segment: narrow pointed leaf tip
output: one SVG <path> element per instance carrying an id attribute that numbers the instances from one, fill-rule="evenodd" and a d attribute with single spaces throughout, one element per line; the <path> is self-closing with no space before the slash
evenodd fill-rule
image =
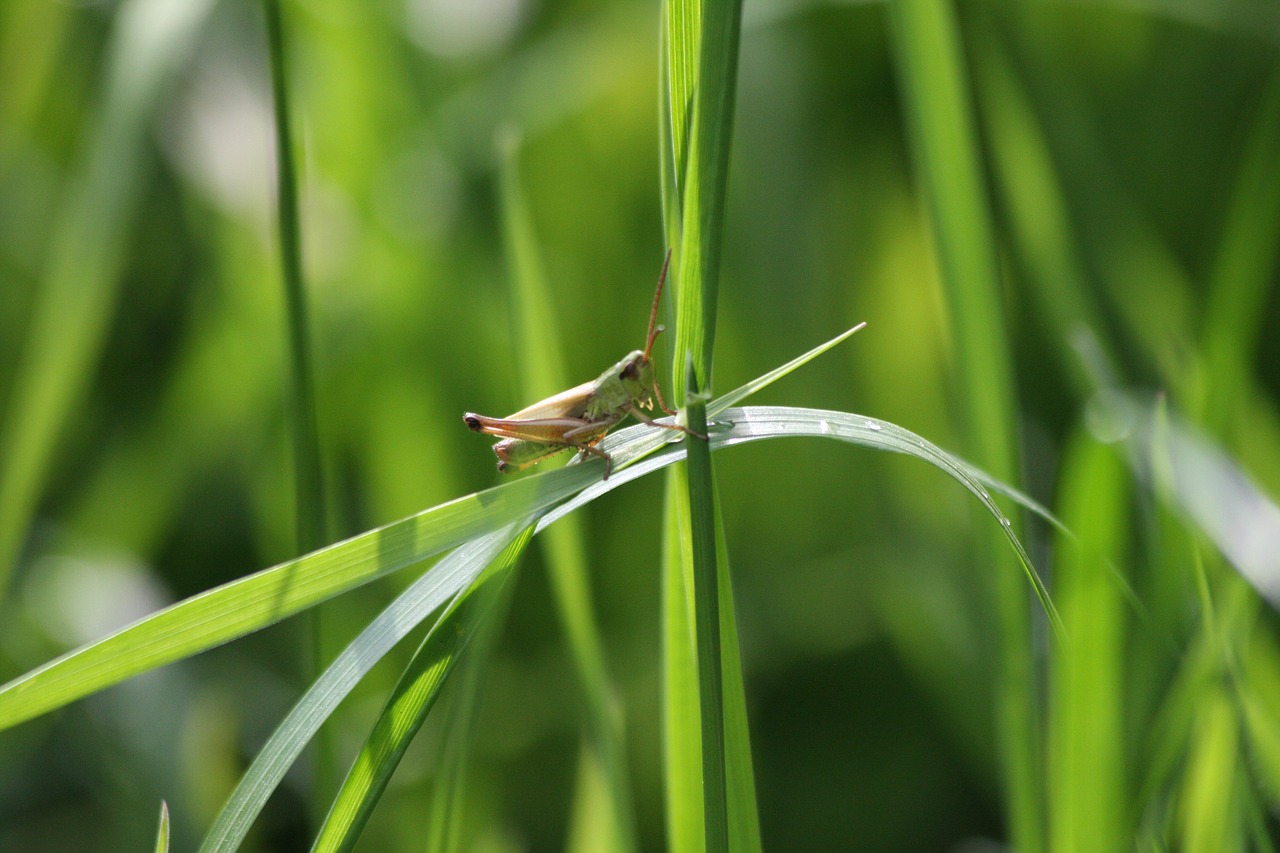
<path id="1" fill-rule="evenodd" d="M 847 339 L 867 325 L 864 321 L 824 343 L 817 346 L 803 354 L 720 397 L 709 404 L 707 414 L 709 418 L 716 415 L 792 372 Z"/>

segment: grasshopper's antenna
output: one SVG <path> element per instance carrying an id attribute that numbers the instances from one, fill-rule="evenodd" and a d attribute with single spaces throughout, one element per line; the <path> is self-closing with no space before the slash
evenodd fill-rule
<path id="1" fill-rule="evenodd" d="M 659 308 L 660 300 L 668 270 L 672 250 L 668 248 L 661 271 L 654 298 L 648 327 L 646 347 L 643 354 L 645 361 L 649 360 L 652 347 L 658 334 L 662 331 L 664 327 L 655 325 Z"/>

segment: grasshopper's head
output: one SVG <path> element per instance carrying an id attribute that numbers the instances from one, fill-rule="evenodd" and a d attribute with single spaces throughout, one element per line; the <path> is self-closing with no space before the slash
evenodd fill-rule
<path id="1" fill-rule="evenodd" d="M 632 352 L 620 362 L 617 377 L 625 389 L 629 399 L 642 403 L 647 407 L 652 399 L 655 382 L 655 372 L 653 364 L 647 352 L 637 350 Z"/>

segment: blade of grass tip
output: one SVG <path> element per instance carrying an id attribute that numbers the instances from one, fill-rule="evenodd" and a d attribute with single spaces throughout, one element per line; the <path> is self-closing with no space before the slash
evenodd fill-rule
<path id="1" fill-rule="evenodd" d="M 597 620 L 593 610 L 583 529 L 577 516 L 550 530 L 539 540 L 544 551 L 556 607 L 583 693 L 590 746 L 608 781 L 609 821 L 617 830 L 611 849 L 630 851 L 638 848 L 619 706 L 608 672 Z M 512 131 L 501 142 L 500 200 L 513 301 L 518 377 L 525 399 L 540 400 L 568 386 L 549 288 L 518 169 L 518 139 Z"/>
<path id="2" fill-rule="evenodd" d="M 716 558 L 715 499 L 710 466 L 710 448 L 706 441 L 694 438 L 687 441 L 691 552 L 691 570 L 693 575 L 694 625 L 699 704 L 701 724 L 702 784 L 705 847 L 706 853 L 721 853 L 729 850 L 728 814 L 726 785 L 724 716 L 719 569 Z M 705 403 L 698 396 L 698 381 L 691 356 L 687 360 L 687 388 L 686 412 L 690 431 L 706 435 Z"/>
<path id="3" fill-rule="evenodd" d="M 408 587 L 345 648 L 299 700 L 264 745 L 225 804 L 201 845 L 201 853 L 229 853 L 238 849 L 263 806 L 307 744 L 336 707 L 383 656 L 434 611 L 474 581 L 489 564 L 499 559 L 514 559 L 518 552 L 509 547 L 534 520 L 530 517 L 461 546 Z"/>
<path id="4" fill-rule="evenodd" d="M 751 381 L 707 404 L 707 415 L 712 417 L 785 376 L 847 339 L 855 333 L 866 327 L 866 323 L 862 322 L 843 333 Z"/>
<path id="5" fill-rule="evenodd" d="M 467 589 L 458 594 L 426 636 L 397 683 L 343 782 L 311 850 L 315 853 L 352 850 L 406 750 L 426 719 L 457 660 L 478 632 L 491 630 L 490 621 L 505 611 L 511 588 L 509 580 L 518 559 L 533 534 L 532 524 L 514 538 Z M 457 814 L 444 814 L 444 820 L 457 819 Z"/>
<path id="6" fill-rule="evenodd" d="M 1036 513 L 1061 529 L 1061 524 L 1048 511 L 1016 489 L 996 479 L 907 429 L 885 421 L 852 413 L 814 409 L 757 406 L 727 409 L 709 434 L 712 450 L 761 439 L 809 437 L 834 439 L 871 448 L 914 456 L 940 469 L 969 490 L 997 522 L 1007 544 L 1012 547 L 1053 631 L 1061 642 L 1068 638 L 1048 591 L 1003 511 L 992 497 L 991 492 L 1001 493 L 1023 508 Z M 641 425 L 612 432 L 599 446 L 615 458 L 615 471 L 608 481 L 597 482 L 543 516 L 539 523 L 540 529 L 599 496 L 641 476 L 679 461 L 686 456 L 684 443 L 670 444 L 669 433 Z M 689 585 L 679 578 L 668 578 L 664 568 L 664 596 L 678 594 Z M 668 499 L 678 503 L 688 491 L 682 479 Z M 668 636 L 664 626 L 664 642 L 677 640 L 676 629 Z M 682 636 L 689 641 L 692 627 L 685 622 Z M 674 528 L 681 540 L 687 535 L 682 529 Z M 677 478 L 682 470 L 677 466 L 672 469 Z"/>
<path id="7" fill-rule="evenodd" d="M 170 846 L 170 819 L 166 800 L 162 800 L 160 810 L 155 849 L 156 853 L 168 853 Z"/>
<path id="8" fill-rule="evenodd" d="M 66 202 L 58 214 L 46 256 L 49 260 L 32 311 L 29 329 L 4 415 L 0 445 L 0 599 L 4 596 L 13 567 L 20 555 L 50 459 L 66 420 L 93 375 L 93 365 L 101 349 L 117 297 L 128 225 L 143 182 L 142 152 L 149 119 L 180 63 L 191 56 L 190 48 L 212 8 L 213 0 L 173 3 L 168 0 L 132 0 L 119 7 L 110 43 L 101 105 Z"/>
<path id="9" fill-rule="evenodd" d="M 662 26 L 662 43 L 663 75 L 666 83 L 664 94 L 669 111 L 661 123 L 670 134 L 662 139 L 663 148 L 670 152 L 676 215 L 678 219 L 684 204 L 685 183 L 688 164 L 688 152 L 693 110 L 692 104 L 698 76 L 698 57 L 702 10 L 701 0 L 666 0 L 663 5 Z M 669 219 L 666 224 L 669 234 L 676 222 Z"/>
<path id="10" fill-rule="evenodd" d="M 892 32 L 914 156 L 924 179 L 948 303 L 968 445 L 975 461 L 1001 479 L 1012 480 L 1017 469 L 1014 386 L 1002 308 L 994 230 L 987 202 L 959 32 L 952 3 L 935 0 L 901 0 L 890 5 Z M 1025 853 L 1040 853 L 1045 845 L 1044 788 L 1040 744 L 1038 697 L 1029 610 L 1024 590 L 995 534 L 986 535 L 983 561 L 995 568 L 990 579 L 1000 629 L 995 708 L 1002 745 L 1004 787 L 1013 845 Z"/>

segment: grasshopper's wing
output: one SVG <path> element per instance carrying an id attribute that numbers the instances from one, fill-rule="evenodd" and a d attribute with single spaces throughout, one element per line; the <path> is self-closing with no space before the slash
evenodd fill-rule
<path id="1" fill-rule="evenodd" d="M 502 420 L 509 421 L 579 418 L 595 392 L 596 381 L 589 381 L 532 404 Z"/>

